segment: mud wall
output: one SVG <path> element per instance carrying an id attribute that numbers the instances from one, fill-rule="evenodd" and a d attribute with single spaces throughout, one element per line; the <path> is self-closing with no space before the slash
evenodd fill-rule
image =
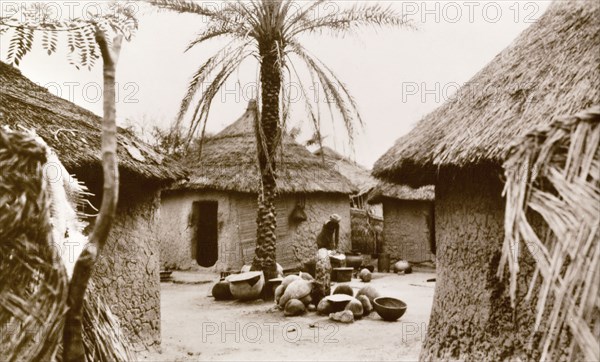
<path id="1" fill-rule="evenodd" d="M 238 234 L 235 209 L 235 201 L 227 194 L 222 192 L 206 191 L 201 192 L 195 191 L 162 192 L 161 199 L 160 216 L 161 220 L 158 230 L 158 236 L 160 248 L 160 263 L 162 268 L 167 269 L 187 270 L 201 268 L 196 261 L 195 248 L 192 244 L 193 237 L 192 212 L 192 203 L 198 201 L 218 201 L 218 237 L 219 243 L 218 260 L 214 267 L 215 270 L 226 270 L 226 261 L 236 251 L 230 249 L 223 241 L 237 239 Z"/>
<path id="2" fill-rule="evenodd" d="M 390 254 L 390 259 L 392 263 L 398 260 L 403 259 L 412 262 L 434 261 L 435 257 L 431 252 L 430 244 L 432 236 L 431 223 L 433 203 L 426 201 L 400 200 L 385 198 L 383 202 L 384 221 L 383 230 L 383 252 Z"/>
<path id="3" fill-rule="evenodd" d="M 422 361 L 441 360 L 496 361 L 519 358 L 526 361 L 539 359 L 534 340 L 532 345 L 528 345 L 530 329 L 534 321 L 533 305 L 523 300 L 533 268 L 533 261 L 529 259 L 522 262 L 516 310 L 511 309 L 507 278 L 502 281 L 496 276 L 504 234 L 503 230 L 504 200 L 501 196 L 502 188 L 498 170 L 485 169 L 468 172 L 454 173 L 442 170 L 436 183 L 435 224 L 437 251 L 437 279 L 432 312 L 428 328 L 428 332 L 420 357 Z"/>
<path id="4" fill-rule="evenodd" d="M 109 304 L 112 312 L 119 317 L 121 325 L 133 342 L 149 346 L 160 344 L 160 286 L 158 241 L 156 234 L 158 219 L 157 211 L 159 202 L 159 191 L 149 191 L 144 195 L 121 192 L 116 218 L 105 247 L 96 266 L 93 277 L 96 288 Z"/>
<path id="5" fill-rule="evenodd" d="M 160 266 L 183 270 L 201 268 L 197 265 L 193 252 L 190 218 L 193 201 L 218 201 L 218 237 L 219 260 L 211 269 L 215 271 L 238 270 L 245 264 L 251 263 L 254 253 L 256 234 L 256 196 L 251 194 L 218 192 L 214 191 L 181 191 L 177 192 L 164 192 L 161 201 L 160 213 L 161 221 L 158 232 L 160 243 Z M 342 218 L 340 225 L 340 248 L 345 251 L 350 251 L 350 211 L 348 195 L 324 194 L 310 195 L 281 195 L 276 202 L 278 224 L 277 231 L 277 259 L 284 268 L 294 268 L 300 266 L 302 262 L 312 258 L 316 252 L 316 237 L 325 221 L 334 213 L 339 214 Z M 301 199 L 304 203 L 307 220 L 302 222 L 289 221 L 289 216 Z"/>
<path id="6" fill-rule="evenodd" d="M 330 215 L 337 214 L 342 217 L 339 230 L 339 242 L 338 249 L 344 252 L 348 252 L 352 250 L 351 237 L 351 226 L 350 205 L 348 195 L 336 194 L 312 194 L 306 196 L 306 207 L 307 220 L 291 227 L 291 244 L 299 267 L 305 262 L 314 259 L 317 251 L 316 239 L 324 223 L 328 220 Z M 295 204 L 290 202 L 288 205 L 288 214 L 291 213 Z"/>

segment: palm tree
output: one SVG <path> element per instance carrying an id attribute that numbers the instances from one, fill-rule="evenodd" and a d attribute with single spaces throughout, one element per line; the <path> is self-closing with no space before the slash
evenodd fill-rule
<path id="1" fill-rule="evenodd" d="M 186 51 L 214 38 L 227 37 L 231 41 L 200 66 L 193 76 L 181 105 L 177 122 L 178 126 L 188 111 L 193 111 L 188 134 L 188 141 L 199 131 L 203 137 L 211 105 L 215 96 L 230 76 L 249 57 L 255 57 L 260 65 L 259 93 L 261 105 L 257 124 L 255 128 L 261 184 L 258 200 L 257 223 L 257 245 L 252 269 L 264 271 L 267 278 L 274 277 L 276 272 L 275 248 L 276 242 L 276 217 L 275 206 L 277 165 L 276 156 L 290 108 L 290 99 L 286 85 L 293 79 L 297 79 L 306 111 L 317 133 L 320 127 L 318 114 L 320 109 L 308 96 L 307 88 L 302 80 L 292 57 L 303 62 L 313 83 L 317 82 L 327 97 L 329 112 L 338 111 L 352 143 L 355 121 L 362 123 L 356 104 L 345 86 L 327 65 L 309 53 L 301 44 L 298 38 L 302 34 L 328 32 L 335 36 L 343 35 L 365 26 L 381 27 L 385 26 L 400 27 L 411 26 L 400 14 L 390 8 L 384 8 L 379 5 L 355 5 L 335 12 L 322 10 L 336 3 L 323 0 L 318 0 L 302 6 L 292 0 L 273 0 L 225 1 L 217 11 L 198 2 L 183 0 L 148 0 L 152 4 L 162 8 L 182 13 L 192 13 L 208 18 L 205 29 L 187 47 Z M 209 83 L 193 108 L 192 104 L 204 83 Z"/>

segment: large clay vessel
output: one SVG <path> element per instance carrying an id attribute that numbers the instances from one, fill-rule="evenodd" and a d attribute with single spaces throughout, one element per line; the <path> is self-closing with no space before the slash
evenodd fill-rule
<path id="1" fill-rule="evenodd" d="M 265 283 L 264 275 L 262 271 L 256 271 L 238 274 L 229 275 L 226 280 L 230 283 L 230 291 L 234 298 L 240 300 L 252 300 L 256 299 L 260 296 Z"/>

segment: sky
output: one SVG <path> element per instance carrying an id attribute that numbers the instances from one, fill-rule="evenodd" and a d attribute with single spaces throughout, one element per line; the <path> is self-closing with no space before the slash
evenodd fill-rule
<path id="1" fill-rule="evenodd" d="M 345 83 L 357 102 L 364 124 L 350 146 L 339 116 L 322 118 L 324 143 L 368 168 L 400 137 L 410 131 L 420 119 L 452 96 L 459 86 L 465 83 L 543 14 L 551 1 L 506 0 L 502 1 L 430 1 L 400 1 L 378 2 L 385 6 L 391 6 L 404 14 L 418 29 L 367 29 L 363 32 L 342 38 L 332 38 L 326 35 L 307 35 L 299 38 L 309 50 L 331 68 Z M 151 9 L 139 3 L 132 3 L 140 22 L 136 37 L 123 45 L 117 69 L 117 116 L 121 125 L 132 125 L 140 132 L 149 132 L 153 126 L 167 127 L 175 118 L 192 73 L 212 54 L 226 44 L 227 40 L 216 40 L 183 53 L 187 45 L 204 27 L 204 18 L 191 14 L 179 14 Z M 25 57 L 19 66 L 23 74 L 52 92 L 100 115 L 102 111 L 101 89 L 102 73 L 100 62 L 91 70 L 78 70 L 66 61 L 66 50 L 48 57 L 39 45 L 34 45 L 32 52 Z M 251 60 L 232 76 L 225 88 L 215 99 L 207 126 L 208 132 L 215 133 L 236 120 L 245 110 L 256 80 L 257 64 Z M 95 1 L 53 1 L 63 16 L 83 16 L 105 4 Z M 289 124 L 303 129 L 299 140 L 308 139 L 312 133 L 311 126 L 302 112 L 298 110 L 292 113 Z M 355 1 L 333 1 L 318 11 L 326 13 L 353 5 Z M 15 11 L 15 5 L 28 2 L 4 0 L 0 3 L 0 17 Z M 0 59 L 6 60 L 7 36 L 0 37 Z M 212 6 L 220 6 L 218 2 L 203 2 Z M 300 0 L 298 7 L 307 4 Z"/>

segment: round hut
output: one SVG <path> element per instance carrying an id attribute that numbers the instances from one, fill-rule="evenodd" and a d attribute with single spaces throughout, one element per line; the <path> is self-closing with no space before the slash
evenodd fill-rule
<path id="1" fill-rule="evenodd" d="M 536 341 L 529 338 L 534 321 L 534 303 L 527 303 L 524 299 L 535 263 L 521 263 L 515 309 L 511 305 L 507 278 L 500 279 L 497 275 L 504 237 L 504 208 L 502 166 L 511 141 L 536 127 L 546 125 L 557 115 L 571 114 L 600 102 L 600 53 L 597 48 L 600 43 L 600 3 L 589 1 L 555 1 L 539 19 L 458 91 L 456 96 L 420 121 L 410 133 L 399 139 L 391 149 L 375 163 L 374 176 L 398 183 L 407 183 L 412 186 L 435 185 L 435 236 L 437 247 L 437 280 L 432 312 L 420 360 L 467 360 L 488 361 L 520 359 L 525 360 L 539 359 L 539 347 Z"/>
<path id="2" fill-rule="evenodd" d="M 96 265 L 93 277 L 96 290 L 110 306 L 113 313 L 119 317 L 121 324 L 133 340 L 147 345 L 160 344 L 160 286 L 158 244 L 155 232 L 158 222 L 159 191 L 185 175 L 179 167 L 167 164 L 163 157 L 125 130 L 119 129 L 118 148 L 120 183 L 117 215 L 102 255 Z M 59 182 L 73 174 L 82 181 L 93 195 L 89 199 L 91 206 L 82 211 L 93 216 L 100 205 L 102 190 L 101 142 L 101 118 L 91 112 L 52 94 L 45 88 L 35 84 L 14 67 L 0 62 L 0 123 L 17 130 L 23 129 L 34 130 L 57 154 L 70 174 L 60 174 L 60 168 L 47 167 L 45 175 Z M 59 251 L 64 258 L 70 258 L 77 245 L 67 246 Z M 95 217 L 91 216 L 86 220 L 90 224 L 86 230 L 91 231 Z"/>
<path id="3" fill-rule="evenodd" d="M 163 192 L 161 199 L 161 217 L 164 222 L 160 231 L 161 253 L 161 263 L 165 268 L 182 269 L 209 267 L 219 271 L 238 270 L 243 266 L 252 262 L 256 245 L 256 208 L 260 182 L 254 128 L 257 117 L 256 103 L 251 100 L 246 111 L 239 119 L 216 135 L 205 139 L 200 148 L 184 160 L 190 175 L 189 180 Z M 339 236 L 340 250 L 350 252 L 350 204 L 349 195 L 356 191 L 351 183 L 336 171 L 328 167 L 316 156 L 288 136 L 284 136 L 278 157 L 277 202 L 277 239 L 276 254 L 277 262 L 287 269 L 297 268 L 314 257 L 317 249 L 316 238 L 322 227 L 332 213 L 341 216 Z"/>
<path id="4" fill-rule="evenodd" d="M 380 252 L 388 254 L 392 263 L 402 259 L 414 263 L 432 262 L 435 258 L 435 237 L 433 227 L 435 191 L 433 186 L 428 185 L 417 188 L 382 181 L 371 191 L 368 203 L 381 203 L 383 211 L 383 225 L 382 234 L 383 238 L 380 248 Z"/>

